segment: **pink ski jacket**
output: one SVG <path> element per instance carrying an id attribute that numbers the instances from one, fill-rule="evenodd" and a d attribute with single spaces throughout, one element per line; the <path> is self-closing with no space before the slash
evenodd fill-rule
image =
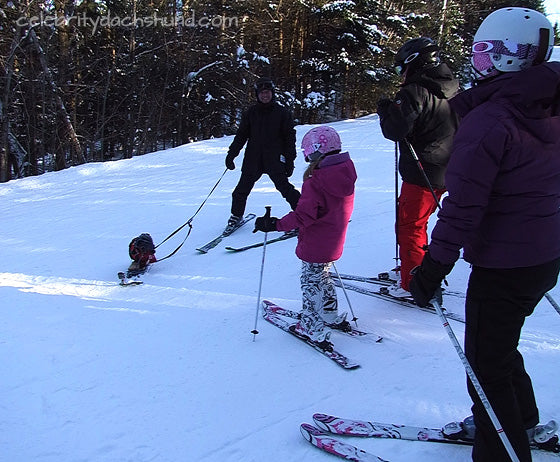
<path id="1" fill-rule="evenodd" d="M 357 175 L 354 165 L 348 152 L 326 156 L 315 169 L 310 177 L 303 183 L 301 196 L 295 210 L 289 213 L 277 221 L 277 230 L 284 231 L 299 229 L 296 254 L 301 260 L 311 263 L 325 263 L 337 260 L 342 255 L 348 223 L 353 210 L 354 196 L 354 187 Z"/>

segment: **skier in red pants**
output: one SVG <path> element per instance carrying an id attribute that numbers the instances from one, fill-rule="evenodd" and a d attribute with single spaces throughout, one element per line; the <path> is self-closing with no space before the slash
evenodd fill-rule
<path id="1" fill-rule="evenodd" d="M 428 243 L 427 238 L 427 227 L 429 218 L 436 210 L 437 204 L 430 190 L 424 187 L 403 181 L 399 198 L 397 236 L 397 241 L 399 245 L 399 253 L 401 261 L 400 271 L 401 279 L 400 286 L 390 287 L 390 292 L 396 296 L 409 295 L 403 292 L 408 291 L 409 284 L 412 277 L 411 272 L 414 267 L 420 265 L 425 254 L 425 249 Z M 438 188 L 433 191 L 439 201 L 446 189 Z"/>
<path id="2" fill-rule="evenodd" d="M 377 111 L 384 137 L 399 142 L 400 152 L 399 169 L 403 182 L 398 204 L 397 233 L 401 261 L 400 282 L 389 288 L 389 293 L 394 296 L 409 296 L 410 271 L 422 261 L 427 243 L 427 226 L 429 217 L 436 210 L 436 203 L 431 191 L 431 186 L 439 200 L 445 189 L 444 175 L 450 155 L 452 142 L 458 123 L 458 119 L 446 101 L 459 91 L 459 84 L 445 63 L 440 62 L 439 48 L 434 41 L 426 37 L 420 37 L 408 41 L 400 48 L 395 59 L 395 69 L 403 79 L 403 83 L 394 100 L 384 99 L 379 100 Z M 419 159 L 420 165 L 414 160 L 415 153 Z M 424 173 L 429 181 L 428 185 Z"/>

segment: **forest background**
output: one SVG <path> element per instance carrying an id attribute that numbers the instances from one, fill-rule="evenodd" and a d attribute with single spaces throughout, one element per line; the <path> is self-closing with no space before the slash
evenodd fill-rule
<path id="1" fill-rule="evenodd" d="M 291 108 L 298 124 L 321 123 L 361 116 L 375 111 L 377 99 L 395 93 L 399 82 L 392 69 L 395 53 L 406 40 L 417 36 L 431 36 L 442 46 L 443 58 L 467 86 L 469 81 L 468 58 L 473 34 L 484 17 L 502 6 L 523 6 L 545 12 L 542 0 L 113 0 L 2 0 L 0 7 L 0 182 L 81 164 L 130 157 L 191 142 L 234 133 L 243 109 L 254 102 L 253 82 L 260 76 L 270 76 L 275 82 L 278 103 Z"/>

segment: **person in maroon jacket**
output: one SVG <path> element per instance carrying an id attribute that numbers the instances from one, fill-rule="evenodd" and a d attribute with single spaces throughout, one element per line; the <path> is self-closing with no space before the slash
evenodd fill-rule
<path id="1" fill-rule="evenodd" d="M 476 85 L 451 100 L 451 105 L 461 117 L 446 175 L 448 193 L 431 236 L 429 250 L 411 281 L 410 290 L 416 303 L 426 307 L 463 251 L 464 259 L 472 265 L 467 291 L 466 305 L 465 353 L 507 437 L 521 462 L 531 461 L 530 445 L 539 416 L 531 380 L 524 367 L 523 358 L 517 348 L 523 324 L 546 292 L 556 286 L 560 265 L 560 62 L 547 62 L 552 52 L 553 28 L 543 14 L 529 9 L 509 7 L 492 12 L 481 24 L 474 37 L 471 62 L 477 77 Z M 510 458 L 474 387 L 468 382 L 476 431 L 472 455 L 474 462 L 507 462 Z"/>
<path id="2" fill-rule="evenodd" d="M 429 37 L 419 37 L 407 41 L 399 50 L 395 59 L 395 68 L 404 81 L 394 99 L 380 99 L 377 110 L 383 135 L 388 139 L 399 142 L 399 169 L 402 179 L 401 191 L 398 200 L 398 213 L 396 230 L 400 261 L 400 282 L 388 288 L 390 294 L 397 297 L 409 297 L 410 271 L 421 263 L 428 242 L 427 227 L 429 219 L 437 207 L 437 202 L 445 191 L 445 171 L 450 157 L 452 141 L 459 121 L 447 101 L 459 91 L 459 83 L 445 63 L 441 62 L 439 46 Z"/>
<path id="3" fill-rule="evenodd" d="M 310 338 L 326 349 L 332 349 L 332 345 L 329 341 L 330 330 L 325 327 L 325 323 L 336 329 L 349 330 L 350 326 L 345 313 L 339 315 L 335 288 L 329 273 L 332 263 L 342 255 L 347 228 L 353 209 L 355 184 L 357 177 L 354 165 L 347 152 L 341 152 L 341 141 L 337 132 L 331 127 L 323 126 L 310 130 L 302 139 L 302 147 L 305 159 L 310 164 L 304 175 L 301 197 L 295 210 L 280 218 L 265 216 L 257 218 L 255 224 L 255 231 L 284 231 L 299 230 L 296 254 L 302 261 L 301 287 L 302 291 L 303 307 L 300 321 L 292 327 L 297 334 Z"/>

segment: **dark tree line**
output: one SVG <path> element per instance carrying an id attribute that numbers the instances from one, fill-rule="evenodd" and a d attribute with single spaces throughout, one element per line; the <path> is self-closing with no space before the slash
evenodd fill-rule
<path id="1" fill-rule="evenodd" d="M 299 123 L 318 123 L 363 115 L 374 111 L 378 97 L 394 92 L 398 82 L 391 68 L 394 54 L 406 39 L 421 35 L 429 36 L 441 43 L 446 60 L 458 75 L 465 73 L 471 38 L 484 16 L 501 6 L 524 6 L 542 10 L 541 0 L 231 0 L 12 0 L 0 8 L 0 181 L 64 168 L 86 162 L 125 158 L 210 137 L 218 137 L 234 133 L 242 109 L 253 101 L 252 84 L 257 76 L 271 76 L 276 81 L 278 101 L 292 109 Z"/>

